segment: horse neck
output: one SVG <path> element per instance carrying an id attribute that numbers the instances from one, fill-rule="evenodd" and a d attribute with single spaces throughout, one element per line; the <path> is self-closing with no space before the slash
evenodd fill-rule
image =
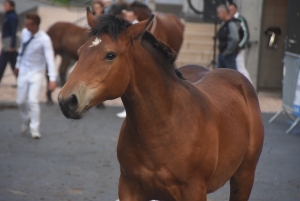
<path id="1" fill-rule="evenodd" d="M 176 80 L 178 79 L 175 74 L 172 68 L 172 65 L 167 62 L 167 61 L 159 64 L 154 61 L 150 56 L 141 52 L 140 56 L 134 59 L 134 64 L 132 72 L 130 81 L 125 93 L 122 97 L 122 100 L 127 112 L 127 117 L 136 124 L 143 124 L 143 122 L 161 122 L 165 119 L 167 122 L 167 116 L 166 114 L 170 113 L 173 105 L 174 99 L 173 97 L 175 88 L 179 85 Z M 165 64 L 171 66 L 161 66 Z"/>

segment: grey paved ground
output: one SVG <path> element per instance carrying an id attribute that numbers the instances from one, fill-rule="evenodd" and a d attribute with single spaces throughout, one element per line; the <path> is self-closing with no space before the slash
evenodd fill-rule
<path id="1" fill-rule="evenodd" d="M 29 135 L 19 135 L 20 118 L 17 108 L 4 109 L 0 104 L 0 201 L 12 201 L 61 200 L 82 201 L 87 200 L 114 201 L 117 197 L 117 188 L 119 171 L 115 148 L 122 120 L 115 117 L 116 113 L 123 110 L 119 107 L 109 107 L 105 110 L 92 109 L 82 121 L 71 121 L 64 118 L 60 112 L 57 105 L 51 106 L 42 105 L 42 140 L 32 140 Z M 283 132 L 290 126 L 283 115 L 273 125 L 265 124 L 266 134 L 264 150 L 259 164 L 253 192 L 250 201 L 295 201 L 300 200 L 300 130 L 296 130 L 292 135 L 287 135 Z M 228 184 L 213 194 L 209 195 L 209 201 L 228 200 Z M 263 114 L 265 123 L 272 114 Z"/>

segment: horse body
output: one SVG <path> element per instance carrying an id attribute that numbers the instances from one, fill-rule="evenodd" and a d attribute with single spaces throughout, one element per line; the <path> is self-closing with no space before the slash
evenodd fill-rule
<path id="1" fill-rule="evenodd" d="M 59 68 L 59 72 L 60 78 L 62 85 L 64 85 L 66 81 L 66 72 L 71 60 L 72 59 L 76 61 L 78 60 L 77 50 L 86 42 L 88 38 L 87 35 L 87 31 L 88 29 L 66 22 L 58 22 L 54 24 L 48 29 L 47 33 L 51 39 L 52 42 L 55 55 L 59 55 L 62 57 L 62 61 Z"/>
<path id="2" fill-rule="evenodd" d="M 101 33 L 101 43 L 97 46 L 89 46 L 99 39 L 97 34 L 79 49 L 80 58 L 68 81 L 59 94 L 59 101 L 62 112 L 68 118 L 81 119 L 88 109 L 107 99 L 112 99 L 121 96 L 127 115 L 121 129 L 117 149 L 117 154 L 120 164 L 119 197 L 121 201 L 146 201 L 151 199 L 173 201 L 205 201 L 207 193 L 213 192 L 230 180 L 230 201 L 245 201 L 249 199 L 254 179 L 256 166 L 261 152 L 264 134 L 258 100 L 254 89 L 249 81 L 241 74 L 233 70 L 221 69 L 211 71 L 203 67 L 193 65 L 182 67 L 183 75 L 188 75 L 188 80 L 180 79 L 174 71 L 174 56 L 172 50 L 154 38 L 151 34 L 146 32 L 152 19 L 131 26 L 116 19 L 105 18 L 107 25 L 114 23 L 125 30 L 119 34 L 118 38 L 105 29 L 100 31 L 96 29 L 94 33 Z"/>
<path id="3" fill-rule="evenodd" d="M 122 99 L 127 112 L 127 116 L 121 130 L 118 145 L 118 157 L 121 167 L 120 186 L 127 186 L 124 191 L 129 198 L 123 200 L 139 200 L 139 196 L 145 196 L 141 200 L 155 199 L 166 200 L 203 200 L 207 193 L 213 192 L 222 186 L 231 179 L 233 191 L 243 190 L 242 199 L 235 200 L 245 200 L 249 197 L 253 182 L 255 169 L 261 150 L 263 138 L 263 127 L 255 92 L 250 83 L 238 73 L 227 70 L 207 71 L 202 79 L 193 85 L 173 77 L 176 81 L 170 80 L 163 76 L 158 78 L 159 73 L 154 75 L 147 73 L 144 78 L 138 71 L 134 77 L 139 78 L 132 83 L 139 83 L 135 86 L 129 86 Z M 149 68 L 153 68 L 153 64 L 139 70 L 148 72 Z M 127 191 L 132 192 L 133 198 L 127 195 Z"/>

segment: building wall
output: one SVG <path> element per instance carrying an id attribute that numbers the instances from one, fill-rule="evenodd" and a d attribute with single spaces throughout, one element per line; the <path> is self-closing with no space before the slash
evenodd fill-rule
<path id="1" fill-rule="evenodd" d="M 204 4 L 203 3 L 204 0 L 191 0 L 192 3 L 198 10 L 203 11 Z M 183 1 L 183 12 L 186 13 L 190 13 L 194 14 L 194 12 L 189 6 L 187 0 L 183 0 L 182 3 Z"/>

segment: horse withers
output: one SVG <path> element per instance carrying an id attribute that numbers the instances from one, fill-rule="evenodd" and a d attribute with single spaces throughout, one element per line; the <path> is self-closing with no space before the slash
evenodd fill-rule
<path id="1" fill-rule="evenodd" d="M 254 180 L 255 171 L 263 145 L 264 132 L 258 100 L 254 89 L 249 81 L 242 75 L 236 71 L 226 69 L 210 70 L 203 67 L 193 66 L 191 70 L 187 65 L 183 71 L 191 80 L 187 80 L 175 72 L 174 63 L 176 55 L 169 47 L 157 39 L 150 33 L 146 31 L 153 17 L 148 20 L 132 25 L 121 19 L 113 16 L 103 16 L 98 23 L 88 12 L 88 20 L 93 22 L 94 26 L 90 32 L 90 38 L 79 50 L 79 61 L 60 93 L 58 99 L 62 113 L 68 118 L 73 119 L 83 118 L 87 111 L 92 107 L 105 100 L 121 97 L 127 113 L 121 129 L 117 147 L 117 156 L 120 164 L 119 197 L 121 201 L 143 201 L 154 200 L 177 201 L 205 201 L 208 193 L 214 192 L 230 180 L 230 201 L 245 201 L 249 199 Z M 196 72 L 196 77 L 189 73 Z"/>

